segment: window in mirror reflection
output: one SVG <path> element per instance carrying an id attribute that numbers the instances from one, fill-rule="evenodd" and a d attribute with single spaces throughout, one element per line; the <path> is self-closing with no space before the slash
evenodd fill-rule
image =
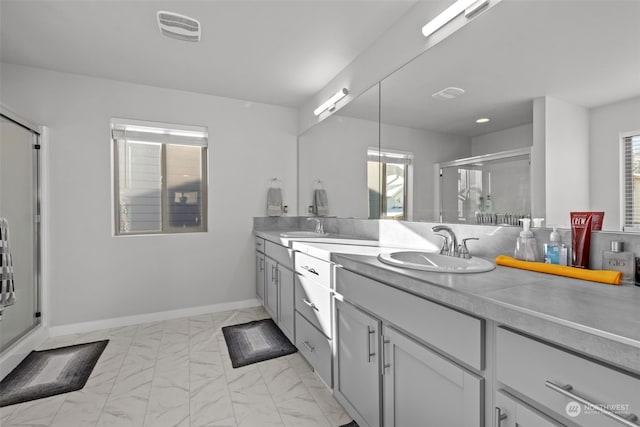
<path id="1" fill-rule="evenodd" d="M 408 219 L 409 205 L 409 198 L 412 175 L 411 171 L 413 154 L 408 152 L 388 151 L 381 151 L 377 149 L 368 149 L 368 178 L 367 176 L 369 191 L 369 218 L 376 219 L 389 219 L 404 220 Z"/>
<path id="2" fill-rule="evenodd" d="M 623 137 L 624 160 L 624 216 L 624 231 L 640 231 L 640 130 L 628 136 Z"/>

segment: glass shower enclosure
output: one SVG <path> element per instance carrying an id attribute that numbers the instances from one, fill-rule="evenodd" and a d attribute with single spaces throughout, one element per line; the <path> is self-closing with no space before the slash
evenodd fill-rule
<path id="1" fill-rule="evenodd" d="M 11 254 L 13 270 L 13 281 L 15 289 L 15 303 L 2 308 L 2 314 L 0 322 L 0 353 L 6 350 L 40 323 L 40 163 L 40 137 L 38 128 L 18 118 L 3 108 L 0 117 L 0 218 L 4 218 L 8 225 L 8 247 Z"/>

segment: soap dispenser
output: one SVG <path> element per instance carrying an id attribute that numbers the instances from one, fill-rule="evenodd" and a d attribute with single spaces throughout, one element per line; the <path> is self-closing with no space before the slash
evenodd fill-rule
<path id="1" fill-rule="evenodd" d="M 538 258 L 537 253 L 537 242 L 532 231 L 530 229 L 531 220 L 528 218 L 520 219 L 520 221 L 523 225 L 523 232 L 522 230 L 516 242 L 516 246 L 514 254 L 514 258 L 526 261 L 537 261 Z"/>
<path id="2" fill-rule="evenodd" d="M 550 235 L 550 243 L 544 243 L 544 262 L 550 264 L 567 265 L 568 253 L 566 245 L 560 243 L 560 236 L 558 232 L 556 227 L 554 226 Z"/>

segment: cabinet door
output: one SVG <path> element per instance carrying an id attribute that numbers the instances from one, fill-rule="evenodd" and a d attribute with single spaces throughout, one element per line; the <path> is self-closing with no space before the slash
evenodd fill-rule
<path id="1" fill-rule="evenodd" d="M 275 322 L 278 323 L 278 293 L 277 270 L 277 263 L 270 258 L 266 257 L 265 260 L 266 267 L 265 276 L 265 301 L 264 306 L 266 310 Z"/>
<path id="2" fill-rule="evenodd" d="M 504 391 L 501 390 L 496 393 L 496 405 L 493 416 L 493 426 L 500 427 L 556 427 L 565 425 L 556 421 L 532 408 Z"/>
<path id="3" fill-rule="evenodd" d="M 292 271 L 278 264 L 277 274 L 279 297 L 279 313 L 278 324 L 280 328 L 293 343 L 295 339 L 294 334 L 294 275 Z"/>
<path id="4" fill-rule="evenodd" d="M 337 347 L 334 351 L 334 395 L 361 427 L 380 427 L 381 421 L 379 351 L 379 343 L 380 321 L 347 303 L 336 300 L 336 308 L 335 317 L 336 326 L 335 339 Z"/>
<path id="5" fill-rule="evenodd" d="M 264 304 L 265 280 L 265 270 L 266 272 L 265 258 L 264 254 L 256 251 L 256 295 L 259 300 Z"/>
<path id="6" fill-rule="evenodd" d="M 442 426 L 477 427 L 483 426 L 482 415 L 482 396 L 483 380 L 460 367 L 392 328 L 385 326 L 383 332 L 383 381 L 384 423 L 385 427 Z"/>

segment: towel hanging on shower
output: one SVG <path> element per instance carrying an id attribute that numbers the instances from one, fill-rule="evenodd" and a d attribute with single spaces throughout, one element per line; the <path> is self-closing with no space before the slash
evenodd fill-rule
<path id="1" fill-rule="evenodd" d="M 267 197 L 267 216 L 281 216 L 283 213 L 283 202 L 282 197 L 281 182 L 277 178 L 273 178 L 270 183 L 268 190 Z"/>
<path id="2" fill-rule="evenodd" d="M 2 318 L 2 313 L 5 307 L 9 306 L 15 303 L 15 292 L 13 276 L 13 268 L 12 259 L 9 247 L 9 238 L 8 223 L 5 218 L 0 218 L 0 321 Z"/>

